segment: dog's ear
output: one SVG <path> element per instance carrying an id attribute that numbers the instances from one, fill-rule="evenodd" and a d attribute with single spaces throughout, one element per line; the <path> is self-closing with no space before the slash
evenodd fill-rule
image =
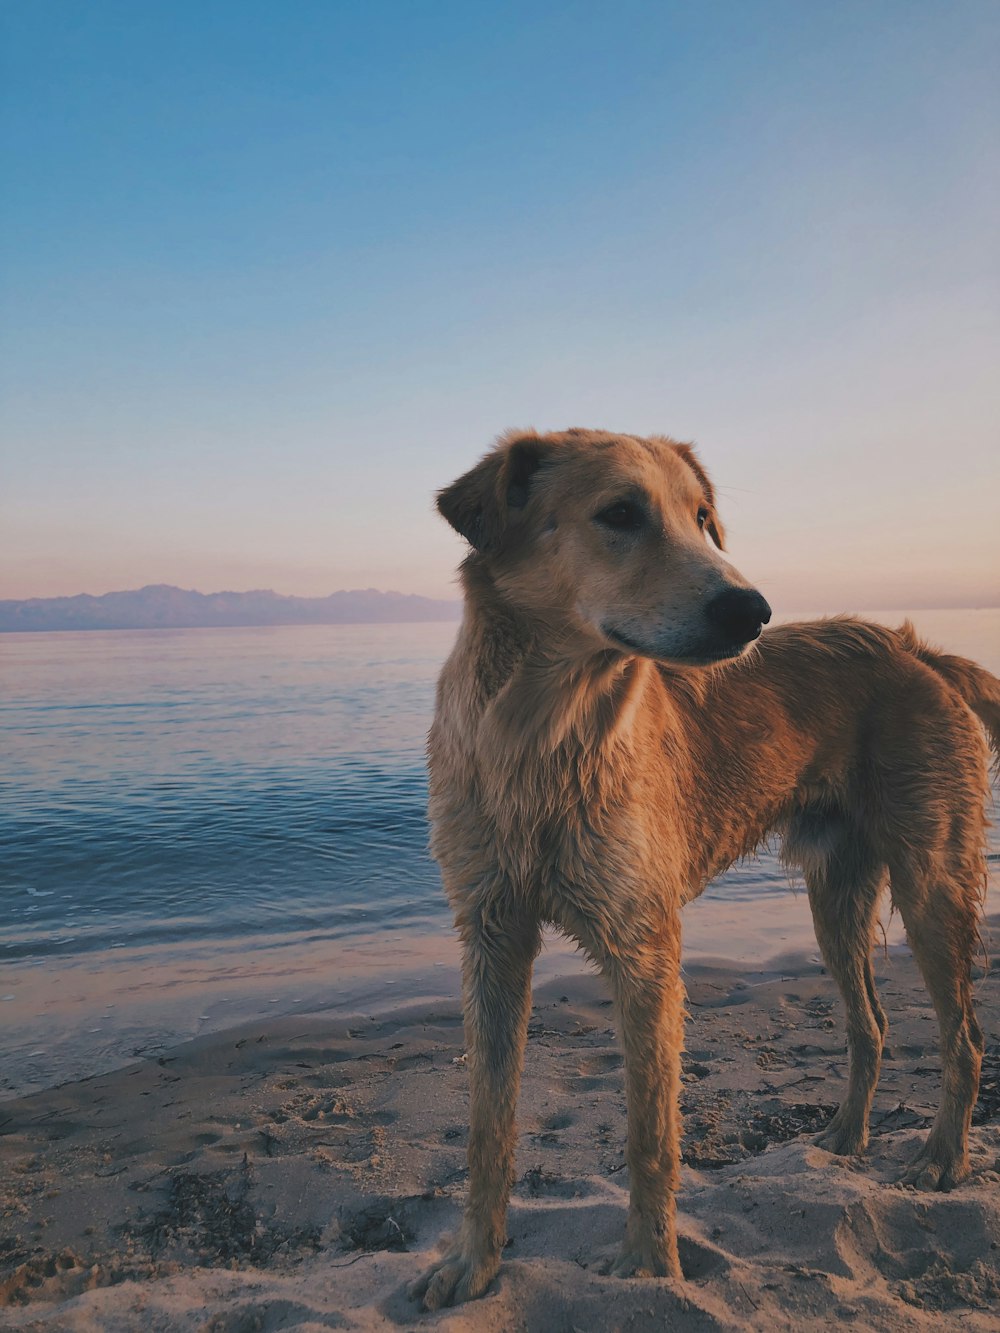
<path id="1" fill-rule="evenodd" d="M 674 450 L 693 472 L 701 485 L 708 511 L 708 518 L 705 524 L 705 529 L 719 549 L 724 549 L 725 532 L 716 512 L 714 488 L 704 468 L 692 447 L 688 444 L 673 443 Z"/>
<path id="2" fill-rule="evenodd" d="M 487 553 L 497 548 L 506 529 L 510 511 L 522 510 L 528 503 L 531 479 L 542 463 L 547 447 L 545 442 L 534 436 L 523 436 L 501 443 L 472 469 L 438 494 L 437 507 L 444 518 L 479 552 Z"/>

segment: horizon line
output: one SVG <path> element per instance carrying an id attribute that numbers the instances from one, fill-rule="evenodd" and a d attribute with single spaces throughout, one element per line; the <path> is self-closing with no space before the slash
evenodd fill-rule
<path id="1" fill-rule="evenodd" d="M 114 587 L 100 593 L 81 592 L 17 597 L 0 597 L 0 604 L 7 602 L 49 601 L 66 600 L 81 597 L 98 598 L 122 594 L 160 590 L 166 590 L 206 596 L 269 594 L 277 597 L 294 598 L 300 600 L 320 600 L 343 594 L 375 594 L 381 596 L 414 597 L 430 601 L 459 601 L 461 598 L 443 598 L 393 589 L 381 589 L 373 586 L 361 587 L 339 588 L 323 594 L 307 594 L 278 592 L 274 588 L 256 587 L 244 589 L 224 588 L 205 593 L 198 588 L 163 582 L 154 582 L 132 587 Z"/>
<path id="2" fill-rule="evenodd" d="M 0 597 L 0 604 L 13 602 L 18 603 L 56 601 L 88 597 L 96 600 L 104 597 L 162 589 L 209 597 L 228 595 L 244 596 L 265 594 L 280 598 L 308 601 L 320 601 L 340 595 L 363 594 L 408 598 L 451 605 L 461 604 L 462 596 L 434 596 L 391 588 L 361 587 L 339 588 L 323 594 L 286 593 L 259 586 L 245 589 L 225 588 L 204 592 L 197 588 L 157 581 L 127 588 L 115 587 L 101 593 L 78 592 L 53 594 L 46 596 Z M 946 604 L 919 602 L 896 606 L 880 601 L 853 602 L 851 611 L 831 611 L 815 603 L 806 603 L 796 599 L 777 614 L 788 612 L 810 612 L 823 615 L 851 614 L 855 611 L 884 611 L 993 610 L 1000 609 L 1000 601 L 985 601 L 967 598 Z"/>

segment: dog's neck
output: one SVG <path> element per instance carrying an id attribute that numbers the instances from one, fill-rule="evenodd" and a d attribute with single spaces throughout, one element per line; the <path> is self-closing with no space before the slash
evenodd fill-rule
<path id="1" fill-rule="evenodd" d="M 596 750 L 616 742 L 626 742 L 638 704 L 656 671 L 646 659 L 625 656 L 617 650 L 587 645 L 554 615 L 527 612 L 508 603 L 480 562 L 468 562 L 462 571 L 466 595 L 464 636 L 475 660 L 475 673 L 481 692 L 485 741 L 552 754 L 567 746 Z"/>

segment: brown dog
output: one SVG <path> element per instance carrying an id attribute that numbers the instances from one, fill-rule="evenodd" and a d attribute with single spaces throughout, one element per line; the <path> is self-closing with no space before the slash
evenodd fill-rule
<path id="1" fill-rule="evenodd" d="M 462 568 L 467 607 L 456 645 L 442 673 L 430 742 L 432 843 L 464 948 L 464 1004 L 471 1090 L 470 1185 L 463 1225 L 451 1249 L 411 1290 L 430 1309 L 483 1294 L 499 1267 L 515 1150 L 515 1114 L 530 1005 L 530 976 L 543 922 L 555 923 L 601 967 L 614 993 L 626 1058 L 630 1211 L 616 1273 L 681 1277 L 674 1229 L 680 1158 L 679 1076 L 683 1033 L 680 907 L 775 829 L 784 833 L 784 857 L 804 871 L 820 947 L 846 1004 L 850 1063 L 847 1097 L 819 1142 L 833 1153 L 862 1151 L 887 1028 L 869 962 L 880 892 L 888 881 L 940 1020 L 943 1068 L 942 1100 L 929 1137 L 903 1181 L 928 1189 L 950 1186 L 968 1174 L 968 1133 L 984 1045 L 971 1002 L 971 966 L 986 878 L 984 842 L 987 753 L 975 712 L 1000 749 L 1000 682 L 974 664 L 929 650 L 907 625 L 897 632 L 846 618 L 772 629 L 748 652 L 771 614 L 767 604 L 712 547 L 724 545 L 712 487 L 688 445 L 576 429 L 553 435 L 510 434 L 472 470 L 439 495 L 439 510 L 473 547 Z"/>

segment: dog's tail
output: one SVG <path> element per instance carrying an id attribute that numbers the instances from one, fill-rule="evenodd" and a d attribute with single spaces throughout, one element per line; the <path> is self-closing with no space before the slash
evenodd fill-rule
<path id="1" fill-rule="evenodd" d="M 957 691 L 981 722 L 988 736 L 996 763 L 1000 767 L 1000 679 L 969 659 L 944 653 L 931 647 L 919 638 L 912 623 L 907 619 L 897 632 L 905 648 L 932 669 Z"/>

